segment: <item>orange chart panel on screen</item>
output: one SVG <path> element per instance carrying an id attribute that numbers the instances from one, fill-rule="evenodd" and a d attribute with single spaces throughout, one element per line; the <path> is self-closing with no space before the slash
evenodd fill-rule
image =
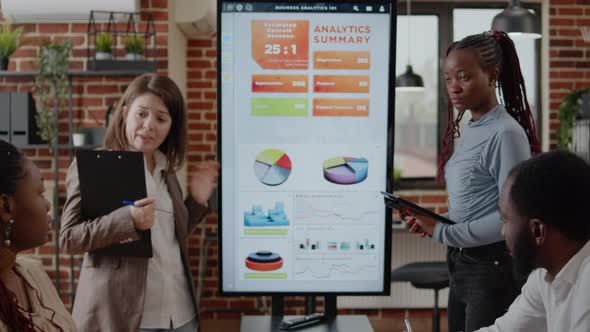
<path id="1" fill-rule="evenodd" d="M 369 110 L 369 99 L 340 99 L 318 98 L 313 100 L 313 116 L 355 116 L 364 117 L 368 116 Z"/>
<path id="2" fill-rule="evenodd" d="M 370 69 L 370 52 L 358 51 L 315 51 L 313 59 L 315 69 L 351 69 L 366 70 Z"/>
<path id="3" fill-rule="evenodd" d="M 252 92 L 256 93 L 259 92 L 268 92 L 273 93 L 273 92 L 296 93 L 304 93 L 308 92 L 308 75 L 261 75 L 257 74 L 252 76 Z"/>
<path id="4" fill-rule="evenodd" d="M 335 93 L 369 93 L 369 75 L 314 75 L 314 92 Z"/>
<path id="5" fill-rule="evenodd" d="M 252 20 L 252 56 L 255 62 L 263 69 L 282 69 L 293 70 L 308 69 L 309 55 L 309 22 L 304 20 Z"/>

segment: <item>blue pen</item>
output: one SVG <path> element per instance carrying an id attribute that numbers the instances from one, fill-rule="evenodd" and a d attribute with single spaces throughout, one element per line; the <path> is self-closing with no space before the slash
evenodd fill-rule
<path id="1" fill-rule="evenodd" d="M 136 206 L 133 201 L 127 200 L 123 200 L 122 203 L 123 204 L 127 206 L 142 207 L 140 206 Z M 155 210 L 163 212 L 172 214 L 172 212 L 156 208 L 155 209 Z"/>

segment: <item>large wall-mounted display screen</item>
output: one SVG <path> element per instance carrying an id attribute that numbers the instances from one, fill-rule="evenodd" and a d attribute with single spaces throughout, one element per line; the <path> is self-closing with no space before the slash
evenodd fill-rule
<path id="1" fill-rule="evenodd" d="M 298 2 L 235 2 L 222 0 L 218 7 L 219 151 L 222 168 L 220 189 L 220 288 L 223 293 L 303 293 L 382 294 L 389 291 L 391 232 L 391 216 L 387 216 L 380 191 L 390 189 L 393 127 L 393 88 L 391 71 L 395 66 L 395 7 L 391 1 L 302 3 Z"/>

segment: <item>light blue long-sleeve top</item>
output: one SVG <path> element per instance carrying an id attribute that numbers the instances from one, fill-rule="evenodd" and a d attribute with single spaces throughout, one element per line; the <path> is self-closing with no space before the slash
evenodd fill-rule
<path id="1" fill-rule="evenodd" d="M 520 162 L 530 158 L 531 154 L 527 137 L 522 127 L 510 116 L 502 105 L 498 105 L 476 121 L 471 120 L 462 131 L 459 142 L 455 146 L 455 150 L 445 167 L 445 178 L 447 186 L 449 210 L 447 217 L 457 223 L 451 226 L 439 222 L 436 226 L 432 238 L 449 246 L 461 248 L 480 246 L 502 241 L 501 228 L 502 223 L 498 209 L 499 193 L 511 169 Z"/>

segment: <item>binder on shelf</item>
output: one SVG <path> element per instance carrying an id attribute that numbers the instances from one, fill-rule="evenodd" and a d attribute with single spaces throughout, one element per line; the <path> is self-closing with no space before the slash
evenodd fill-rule
<path id="1" fill-rule="evenodd" d="M 88 220 L 106 215 L 125 205 L 122 201 L 135 201 L 146 197 L 147 193 L 145 181 L 145 175 L 143 153 L 139 152 L 122 151 L 78 150 L 76 154 L 80 186 L 82 218 Z M 151 232 L 147 230 L 140 233 L 140 240 L 113 245 L 93 251 L 94 254 L 114 256 L 152 257 Z"/>
<path id="2" fill-rule="evenodd" d="M 423 215 L 432 218 L 440 222 L 447 224 L 453 224 L 456 223 L 447 218 L 415 204 L 396 195 L 382 191 L 381 193 L 384 197 L 384 204 L 389 207 L 395 209 L 399 211 L 405 211 L 409 210 L 412 214 Z"/>
<path id="3" fill-rule="evenodd" d="M 6 141 L 11 142 L 10 135 L 10 92 L 0 92 L 0 139 Z"/>
<path id="4" fill-rule="evenodd" d="M 35 119 L 35 116 L 37 112 L 35 103 L 30 92 L 11 92 L 10 95 L 11 129 L 11 142 L 16 145 L 21 146 L 31 144 L 40 144 L 44 143 L 38 133 L 39 129 Z"/>
<path id="5" fill-rule="evenodd" d="M 30 92 L 0 92 L 0 139 L 10 142 L 17 146 L 23 146 L 43 143 L 42 138 L 38 135 L 39 128 L 36 122 L 35 116 L 37 112 L 35 103 Z"/>

